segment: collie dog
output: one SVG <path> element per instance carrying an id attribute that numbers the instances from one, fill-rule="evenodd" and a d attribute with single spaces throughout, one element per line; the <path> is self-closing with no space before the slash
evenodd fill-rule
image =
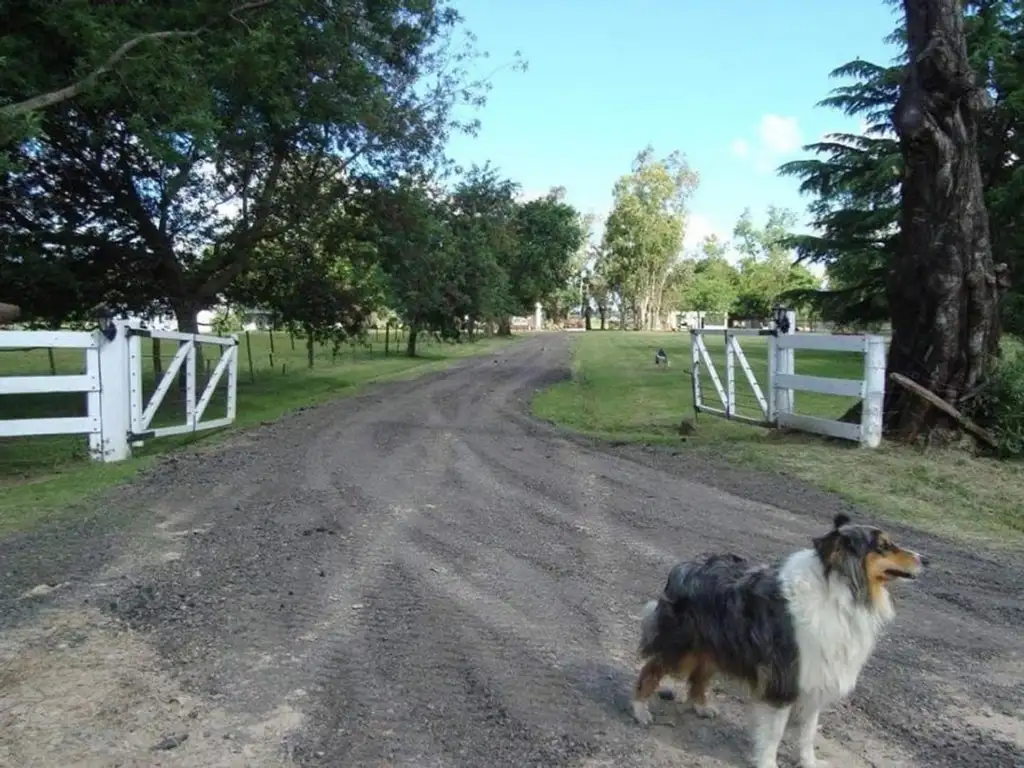
<path id="1" fill-rule="evenodd" d="M 897 546 L 886 533 L 874 527 L 852 524 L 847 515 L 836 515 L 830 532 L 813 540 L 813 547 L 795 553 L 774 566 L 757 566 L 734 554 L 716 554 L 672 567 L 662 595 L 644 607 L 638 653 L 644 663 L 635 684 L 632 707 L 635 719 L 645 726 L 653 721 L 646 703 L 665 676 L 689 681 L 688 703 L 700 717 L 714 714 L 708 703 L 709 684 L 718 675 L 740 681 L 752 692 L 754 760 L 755 768 L 776 768 L 779 744 L 791 718 L 799 727 L 799 763 L 804 768 L 816 766 L 814 743 L 821 709 L 851 693 L 883 627 L 895 617 L 888 586 L 893 580 L 917 578 L 928 561 L 920 554 Z"/>

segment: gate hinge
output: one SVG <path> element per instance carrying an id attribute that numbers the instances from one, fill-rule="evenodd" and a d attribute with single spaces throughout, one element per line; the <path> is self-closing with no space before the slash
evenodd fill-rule
<path id="1" fill-rule="evenodd" d="M 129 442 L 139 442 L 154 438 L 155 436 L 155 431 L 151 430 L 139 433 L 129 432 L 128 437 Z"/>

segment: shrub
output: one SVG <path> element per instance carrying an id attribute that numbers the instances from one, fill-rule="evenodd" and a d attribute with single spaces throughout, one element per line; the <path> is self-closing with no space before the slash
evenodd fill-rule
<path id="1" fill-rule="evenodd" d="M 1024 458 L 1024 353 L 1019 345 L 1005 344 L 1003 356 L 996 370 L 971 403 L 970 415 L 973 419 L 993 433 L 997 440 L 1000 455 L 1007 458 Z"/>

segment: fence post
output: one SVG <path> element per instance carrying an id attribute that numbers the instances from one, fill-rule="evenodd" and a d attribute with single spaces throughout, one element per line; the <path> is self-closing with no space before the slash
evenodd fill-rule
<path id="1" fill-rule="evenodd" d="M 794 394 L 792 389 L 784 389 L 776 386 L 776 379 L 777 375 L 793 374 L 795 370 L 795 350 L 791 348 L 784 348 L 773 341 L 770 345 L 770 352 L 772 359 L 769 365 L 770 386 L 772 391 L 772 399 L 774 407 L 770 421 L 777 423 L 780 414 L 791 414 L 794 409 Z M 796 326 L 796 313 L 791 310 L 786 310 L 785 316 L 789 323 L 784 335 L 794 334 Z"/>
<path id="2" fill-rule="evenodd" d="M 726 354 L 726 391 L 727 395 L 726 400 L 726 418 L 732 418 L 735 414 L 735 402 L 736 398 L 735 389 L 735 351 L 733 345 L 733 339 L 728 330 L 723 331 L 725 340 Z"/>
<path id="3" fill-rule="evenodd" d="M 876 335 L 864 336 L 864 351 L 865 359 L 863 396 L 861 414 L 861 445 L 870 448 L 876 448 L 881 445 L 886 376 L 886 347 L 884 338 Z"/>
<path id="4" fill-rule="evenodd" d="M 145 403 L 143 373 L 142 337 L 137 334 L 129 335 L 130 331 L 141 329 L 141 323 L 136 317 L 125 321 L 117 323 L 118 337 L 122 339 L 127 355 L 125 364 L 128 389 L 125 394 L 124 407 L 129 415 L 129 431 L 133 436 L 142 430 L 142 418 Z M 143 443 L 137 437 L 132 443 L 133 447 L 140 447 Z"/>
<path id="5" fill-rule="evenodd" d="M 699 407 L 702 403 L 702 391 L 700 381 L 700 369 L 701 361 L 698 340 L 698 331 L 691 329 L 691 359 L 692 363 L 691 372 L 691 376 L 693 391 L 693 403 L 695 420 L 699 411 Z"/>
<path id="6" fill-rule="evenodd" d="M 130 421 L 130 381 L 129 344 L 127 334 L 128 324 L 123 321 L 115 321 L 116 335 L 110 342 L 98 331 L 94 334 L 98 344 L 98 355 L 87 354 L 87 370 L 91 373 L 95 365 L 100 383 L 99 398 L 89 398 L 90 415 L 93 407 L 98 405 L 101 435 L 89 435 L 90 454 L 93 460 L 104 462 L 116 462 L 131 458 L 131 448 L 129 443 Z"/>

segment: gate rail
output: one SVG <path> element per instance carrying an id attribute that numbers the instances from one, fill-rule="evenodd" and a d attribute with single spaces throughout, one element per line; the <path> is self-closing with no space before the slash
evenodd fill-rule
<path id="1" fill-rule="evenodd" d="M 86 398 L 86 416 L 55 418 L 0 419 L 0 437 L 88 434 L 90 455 L 95 461 L 114 462 L 130 458 L 132 447 L 145 439 L 223 427 L 235 422 L 237 410 L 237 338 L 144 329 L 138 319 L 112 321 L 105 331 L 0 331 L 0 349 L 78 349 L 84 352 L 84 374 L 62 376 L 0 376 L 0 395 L 60 393 L 83 393 Z M 148 404 L 144 402 L 141 339 L 146 337 L 175 340 L 181 344 Z M 186 415 L 184 424 L 152 428 L 151 424 L 161 403 L 184 365 L 186 381 Z M 221 357 L 202 393 L 196 399 L 196 345 L 202 343 L 222 347 Z M 225 417 L 203 421 L 203 417 L 221 380 L 227 374 L 227 408 Z"/>
<path id="2" fill-rule="evenodd" d="M 691 329 L 693 403 L 695 411 L 754 425 L 772 428 L 788 428 L 858 442 L 873 449 L 881 444 L 883 407 L 885 392 L 886 340 L 878 335 L 839 335 L 722 328 Z M 801 350 L 860 352 L 864 355 L 864 369 L 860 380 L 795 374 L 795 351 Z M 860 424 L 795 413 L 793 393 L 797 391 L 859 398 L 862 402 Z M 751 336 L 767 337 L 767 397 L 757 380 L 739 340 Z M 736 413 L 736 364 L 737 360 L 761 410 L 761 417 L 752 417 Z M 723 332 L 725 345 L 725 386 L 704 340 L 708 333 Z M 705 403 L 702 377 L 705 371 L 722 405 L 718 407 Z M 790 312 L 786 328 L 795 329 L 795 314 Z"/>

